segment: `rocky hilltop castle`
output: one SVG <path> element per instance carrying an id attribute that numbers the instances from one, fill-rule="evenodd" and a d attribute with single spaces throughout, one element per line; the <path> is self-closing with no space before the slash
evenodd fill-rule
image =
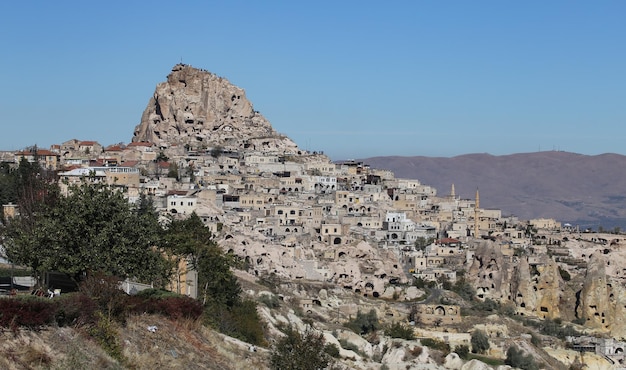
<path id="1" fill-rule="evenodd" d="M 401 320 L 417 312 L 422 323 L 435 325 L 431 332 L 418 329 L 423 336 L 437 336 L 443 328 L 447 334 L 440 334 L 453 345 L 469 343 L 468 327 L 462 324 L 469 303 L 450 291 L 455 284 L 469 284 L 476 293 L 476 299 L 506 307 L 510 316 L 573 323 L 579 330 L 617 338 L 626 338 L 626 295 L 623 264 L 626 259 L 626 238 L 622 235 L 589 234 L 548 219 L 523 220 L 503 216 L 499 210 L 480 208 L 478 191 L 474 200 L 456 197 L 453 184 L 449 194 L 439 195 L 437 190 L 414 179 L 397 178 L 388 170 L 371 168 L 364 162 L 333 163 L 321 153 L 302 150 L 287 137 L 276 132 L 246 98 L 244 91 L 212 73 L 182 64 L 175 65 L 165 82 L 158 84 L 135 130 L 131 143 L 103 147 L 92 141 L 71 140 L 51 147 L 45 156 L 32 157 L 46 160 L 46 167 L 58 169 L 64 184 L 82 180 L 85 171 L 92 171 L 98 179 L 123 188 L 130 202 L 136 201 L 141 193 L 151 195 L 161 211 L 175 217 L 186 217 L 194 211 L 214 233 L 225 250 L 243 257 L 249 277 L 257 278 L 275 277 L 289 281 L 324 285 L 324 289 L 292 291 L 291 299 L 301 300 L 303 310 L 334 323 L 339 315 L 354 315 L 363 307 L 343 297 L 348 294 L 366 299 L 381 315 Z M 494 323 L 484 327 L 501 356 L 508 343 L 521 337 Z M 181 276 L 170 289 L 194 296 L 196 287 L 192 274 Z M 621 361 L 616 345 L 605 355 Z M 362 343 L 362 351 L 375 353 L 375 346 Z M 440 294 L 431 298 L 425 284 Z M 5 160 L 22 158 L 25 154 L 16 153 Z"/>
<path id="2" fill-rule="evenodd" d="M 298 148 L 290 139 L 275 132 L 271 125 L 259 112 L 254 110 L 252 104 L 247 100 L 244 90 L 233 85 L 223 78 L 206 71 L 197 69 L 187 65 L 179 64 L 174 66 L 166 81 L 157 86 L 155 92 L 143 114 L 140 123 L 135 129 L 133 142 L 150 142 L 160 147 L 185 147 L 189 150 L 220 146 L 229 151 L 261 150 L 275 150 L 291 154 L 297 152 Z"/>

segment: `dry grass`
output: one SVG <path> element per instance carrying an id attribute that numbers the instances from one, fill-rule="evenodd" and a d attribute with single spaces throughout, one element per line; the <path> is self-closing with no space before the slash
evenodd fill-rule
<path id="1" fill-rule="evenodd" d="M 116 327 L 124 356 L 123 364 L 111 358 L 98 344 L 79 329 L 51 327 L 39 332 L 20 330 L 16 334 L 6 331 L 0 333 L 0 369 L 12 370 L 39 369 L 66 370 L 98 368 L 103 369 L 242 369 L 246 368 L 263 369 L 268 367 L 268 351 L 262 349 L 256 352 L 250 352 L 247 344 L 231 339 L 226 341 L 224 336 L 202 326 L 200 322 L 189 320 L 171 321 L 155 315 L 130 316 L 125 327 Z M 154 332 L 149 331 L 148 327 L 154 325 L 158 329 Z"/>

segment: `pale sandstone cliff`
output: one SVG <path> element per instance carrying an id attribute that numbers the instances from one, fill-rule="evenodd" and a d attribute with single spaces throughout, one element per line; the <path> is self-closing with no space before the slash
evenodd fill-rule
<path id="1" fill-rule="evenodd" d="M 622 284 L 608 277 L 605 270 L 606 261 L 603 256 L 595 254 L 589 260 L 586 276 L 582 289 L 579 294 L 579 303 L 577 309 L 577 315 L 585 320 L 585 326 L 607 332 L 610 332 L 613 337 L 626 337 L 626 323 L 623 319 L 626 313 L 626 291 Z"/>
<path id="2" fill-rule="evenodd" d="M 626 314 L 626 290 L 618 279 L 608 274 L 606 269 L 608 262 L 603 254 L 595 253 L 590 256 L 584 279 L 579 277 L 566 282 L 561 276 L 559 265 L 552 256 L 544 255 L 536 256 L 530 263 L 528 256 L 505 256 L 495 243 L 483 242 L 477 249 L 468 271 L 468 279 L 476 289 L 479 297 L 485 299 L 493 299 L 504 304 L 511 302 L 515 304 L 517 313 L 526 316 L 569 321 L 579 318 L 583 320 L 585 327 L 617 337 L 626 337 L 626 322 L 622 319 Z"/>
<path id="3" fill-rule="evenodd" d="M 232 84 L 227 80 L 212 73 L 183 64 L 177 64 L 173 68 L 166 81 L 157 85 L 154 94 L 142 115 L 141 122 L 134 130 L 133 142 L 144 141 L 153 142 L 160 147 L 184 146 L 194 149 L 205 149 L 219 147 L 229 150 L 267 150 L 285 153 L 297 153 L 298 149 L 295 143 L 285 136 L 278 134 L 261 114 L 253 109 L 251 102 L 247 100 L 244 90 Z"/>

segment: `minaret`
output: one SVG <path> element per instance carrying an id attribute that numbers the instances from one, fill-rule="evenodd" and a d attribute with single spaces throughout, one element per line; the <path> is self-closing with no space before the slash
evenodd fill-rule
<path id="1" fill-rule="evenodd" d="M 475 221 L 474 228 L 474 237 L 477 238 L 479 237 L 478 231 L 479 232 L 478 218 L 479 208 L 480 207 L 479 202 L 479 191 L 477 187 L 475 200 L 474 217 L 474 223 Z"/>
<path id="2" fill-rule="evenodd" d="M 454 199 L 455 197 L 455 185 L 453 184 L 452 183 L 451 188 L 450 198 Z"/>

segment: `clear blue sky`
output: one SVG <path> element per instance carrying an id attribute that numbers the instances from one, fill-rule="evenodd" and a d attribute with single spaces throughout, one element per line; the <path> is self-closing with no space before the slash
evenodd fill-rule
<path id="1" fill-rule="evenodd" d="M 129 141 L 157 83 L 164 81 L 172 66 L 181 61 L 210 71 L 245 89 L 250 100 L 278 131 L 289 136 L 304 149 L 321 150 L 336 159 L 389 155 L 452 156 L 483 151 L 495 155 L 556 149 L 586 154 L 626 153 L 626 2 L 622 1 L 415 1 L 177 1 L 5 1 L 0 3 L 0 150 L 15 150 L 34 144 L 44 147 L 73 138 L 98 141 L 104 145 Z"/>

